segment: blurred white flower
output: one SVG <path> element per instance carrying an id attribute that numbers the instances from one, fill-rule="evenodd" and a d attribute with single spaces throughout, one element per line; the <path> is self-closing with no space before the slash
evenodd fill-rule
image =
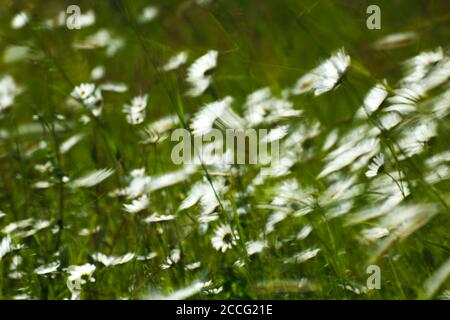
<path id="1" fill-rule="evenodd" d="M 228 96 L 222 99 L 205 105 L 194 115 L 190 125 L 192 131 L 195 136 L 200 136 L 208 134 L 215 125 L 222 129 L 241 129 L 245 128 L 245 120 L 235 113 L 231 106 L 231 105 L 234 100 L 232 97 Z"/>
<path id="2" fill-rule="evenodd" d="M 144 122 L 146 114 L 146 109 L 148 97 L 148 95 L 141 95 L 143 96 L 138 96 L 133 98 L 131 102 L 131 105 L 125 105 L 122 112 L 126 113 L 126 119 L 129 124 L 134 125 L 140 124 Z"/>
<path id="3" fill-rule="evenodd" d="M 124 204 L 124 210 L 130 213 L 137 213 L 144 210 L 148 207 L 150 202 L 148 197 L 147 195 L 143 195 L 138 198 L 133 200 L 132 201 L 130 204 Z"/>
<path id="4" fill-rule="evenodd" d="M 262 124 L 270 124 L 285 119 L 298 117 L 302 114 L 302 110 L 295 110 L 293 107 L 293 103 L 286 98 L 278 98 L 272 95 L 270 88 L 267 87 L 257 90 L 248 95 L 245 104 L 245 112 L 244 116 L 246 121 L 248 122 L 250 126 L 256 126 Z"/>
<path id="5" fill-rule="evenodd" d="M 93 116 L 98 117 L 102 113 L 103 107 L 103 99 L 100 87 L 96 89 L 95 84 L 89 83 L 82 83 L 74 88 L 71 94 L 72 97 L 83 102 L 83 103 L 88 109 L 92 114 Z"/>
<path id="6" fill-rule="evenodd" d="M 98 87 L 103 91 L 107 91 L 121 93 L 126 92 L 128 89 L 127 85 L 123 83 L 111 82 L 105 82 L 107 83 L 103 83 Z"/>
<path id="7" fill-rule="evenodd" d="M 337 86 L 345 73 L 351 61 L 350 57 L 342 47 L 328 59 L 298 80 L 292 91 L 293 94 L 301 94 L 312 90 L 316 96 L 320 95 L 333 89 Z"/>
<path id="8" fill-rule="evenodd" d="M 95 84 L 89 83 L 83 83 L 75 87 L 71 94 L 72 96 L 73 97 L 80 100 L 84 100 L 83 101 L 89 97 L 94 93 L 95 89 Z"/>
<path id="9" fill-rule="evenodd" d="M 14 29 L 20 29 L 25 26 L 28 22 L 29 21 L 29 17 L 27 13 L 23 11 L 14 16 L 11 22 L 11 27 Z"/>
<path id="10" fill-rule="evenodd" d="M 183 51 L 171 57 L 168 62 L 164 65 L 162 66 L 162 70 L 165 71 L 170 71 L 178 69 L 180 66 L 186 63 L 188 58 L 188 53 L 185 51 Z"/>
<path id="11" fill-rule="evenodd" d="M 103 66 L 99 65 L 100 66 L 97 66 L 91 70 L 91 74 L 90 75 L 93 80 L 97 80 L 101 79 L 104 76 L 105 72 L 105 68 Z"/>
<path id="12" fill-rule="evenodd" d="M 362 237 L 364 241 L 373 242 L 374 242 L 380 239 L 389 235 L 389 231 L 387 228 L 381 227 L 373 227 L 375 228 L 365 229 L 362 232 Z"/>
<path id="13" fill-rule="evenodd" d="M 402 134 L 402 136 L 398 142 L 398 148 L 402 153 L 397 157 L 401 160 L 408 158 L 414 155 L 422 153 L 430 140 L 437 135 L 437 123 L 431 119 L 425 122 L 414 127 L 410 127 L 406 129 Z"/>
<path id="14" fill-rule="evenodd" d="M 383 170 L 384 164 L 384 154 L 380 154 L 376 156 L 369 165 L 368 167 L 369 169 L 365 174 L 368 178 L 375 177 L 381 171 Z"/>
<path id="15" fill-rule="evenodd" d="M 80 294 L 81 292 L 82 286 L 88 282 L 95 282 L 95 277 L 94 279 L 93 274 L 96 268 L 94 265 L 87 263 L 83 265 L 74 265 L 70 266 L 65 270 L 69 275 L 67 281 L 67 286 L 71 293 L 72 294 L 71 299 L 76 300 L 80 298 Z"/>
<path id="16" fill-rule="evenodd" d="M 306 225 L 300 230 L 296 237 L 296 240 L 302 240 L 309 236 L 309 235 L 313 229 L 312 226 L 308 225 Z"/>
<path id="17" fill-rule="evenodd" d="M 56 272 L 60 266 L 60 262 L 58 261 L 57 261 L 44 265 L 42 265 L 38 267 L 34 270 L 35 273 L 39 275 L 45 275 L 47 274 Z"/>
<path id="18" fill-rule="evenodd" d="M 294 263 L 299 264 L 304 262 L 313 258 L 319 253 L 320 249 L 318 248 L 311 248 L 309 249 L 308 249 L 296 254 L 293 256 L 285 260 L 285 263 Z"/>
<path id="19" fill-rule="evenodd" d="M 107 57 L 110 57 L 115 55 L 117 51 L 125 45 L 123 38 L 113 37 L 107 29 L 99 29 L 96 33 L 89 36 L 84 40 L 82 41 L 75 42 L 73 46 L 75 49 L 90 50 L 100 48 L 105 48 Z"/>
<path id="20" fill-rule="evenodd" d="M 261 252 L 266 248 L 268 247 L 268 245 L 267 241 L 263 240 L 257 240 L 253 241 L 249 241 L 246 243 L 246 247 L 248 255 L 250 256 Z"/>
<path id="21" fill-rule="evenodd" d="M 173 249 L 170 253 L 170 254 L 161 265 L 161 269 L 168 269 L 172 267 L 177 263 L 178 263 L 181 257 L 181 251 L 178 249 Z"/>
<path id="22" fill-rule="evenodd" d="M 388 35 L 380 39 L 374 43 L 374 47 L 378 50 L 386 50 L 409 45 L 413 43 L 416 39 L 417 38 L 417 34 L 413 32 L 407 32 L 403 33 L 399 33 Z"/>
<path id="23" fill-rule="evenodd" d="M 187 74 L 187 82 L 189 82 L 192 88 L 187 92 L 187 95 L 195 97 L 201 95 L 210 85 L 212 81 L 212 76 L 208 73 L 217 66 L 218 51 L 212 50 L 207 53 L 196 60 L 189 68 Z"/>
<path id="24" fill-rule="evenodd" d="M 91 256 L 93 260 L 101 263 L 106 267 L 124 264 L 134 259 L 135 255 L 134 253 L 128 253 L 122 256 L 117 257 L 115 256 L 108 256 L 102 253 L 98 252 L 97 253 L 91 254 Z"/>
<path id="25" fill-rule="evenodd" d="M 367 94 L 364 100 L 363 105 L 358 111 L 357 118 L 365 118 L 370 115 L 378 109 L 388 95 L 388 93 L 384 85 L 378 84 L 372 88 Z"/>
<path id="26" fill-rule="evenodd" d="M 160 222 L 169 221 L 175 220 L 175 215 L 163 215 L 156 213 L 154 213 L 144 219 L 143 221 L 146 223 Z"/>
<path id="27" fill-rule="evenodd" d="M 408 60 L 404 64 L 407 70 L 406 75 L 402 78 L 401 82 L 402 84 L 415 83 L 425 78 L 432 68 L 434 66 L 440 61 L 444 58 L 444 53 L 442 48 L 438 48 L 434 51 L 429 51 L 423 52 L 416 56 Z"/>
<path id="28" fill-rule="evenodd" d="M 110 169 L 100 169 L 91 172 L 81 177 L 74 180 L 70 183 L 70 187 L 75 188 L 85 187 L 86 188 L 92 187 L 100 183 L 106 179 L 114 173 L 114 170 Z"/>
<path id="29" fill-rule="evenodd" d="M 20 94 L 23 90 L 16 84 L 14 80 L 10 75 L 7 75 L 0 79 L 0 119 L 1 117 L 3 112 L 12 106 L 14 102 L 16 96 Z"/>
<path id="30" fill-rule="evenodd" d="M 154 6 L 148 6 L 144 8 L 143 9 L 141 14 L 138 18 L 138 22 L 141 23 L 145 23 L 149 22 L 153 20 L 158 16 L 159 12 L 158 8 Z"/>
<path id="31" fill-rule="evenodd" d="M 8 253 L 14 250 L 14 246 L 10 237 L 6 236 L 8 237 L 3 238 L 1 242 L 0 243 L 0 262 L 4 256 Z"/>

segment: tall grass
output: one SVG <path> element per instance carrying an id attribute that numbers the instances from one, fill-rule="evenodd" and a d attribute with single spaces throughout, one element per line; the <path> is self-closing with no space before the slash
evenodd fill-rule
<path id="1" fill-rule="evenodd" d="M 381 1 L 381 30 L 367 30 L 366 23 L 368 1 L 239 1 L 155 1 L 107 0 L 103 1 L 3 1 L 0 5 L 0 297 L 4 299 L 130 299 L 172 297 L 207 299 L 403 299 L 448 298 L 450 202 L 449 85 L 449 1 Z M 178 127 L 192 130 L 193 121 L 212 103 L 229 96 L 234 100 L 228 108 L 254 128 L 281 128 L 287 132 L 280 140 L 281 158 L 290 165 L 262 177 L 260 165 L 218 165 L 176 166 L 171 159 L 170 131 Z M 199 96 L 187 95 L 193 84 L 185 79 L 193 63 L 212 49 L 218 52 L 217 67 L 204 73 L 213 80 Z M 316 95 L 310 83 L 319 83 L 342 57 L 317 70 L 341 49 L 350 60 L 328 91 Z M 57 14 L 76 2 L 84 15 L 92 9 L 96 23 L 71 31 Z M 144 119 L 130 125 L 123 106 L 134 105 L 132 98 L 147 95 Z M 367 288 L 368 265 L 380 266 L 381 289 Z M 167 72 L 162 66 L 183 50 L 188 54 L 187 62 Z M 411 39 L 388 45 L 379 41 L 394 34 L 412 34 Z M 305 93 L 295 92 L 296 82 L 306 74 L 321 78 L 304 84 Z M 91 82 L 98 91 L 86 98 L 74 87 Z M 378 103 L 366 95 L 377 85 L 385 95 Z M 225 113 L 211 120 L 211 125 L 229 121 Z M 251 94 L 264 97 L 262 105 L 249 100 Z M 18 14 L 22 12 L 29 16 L 22 27 Z M 267 121 L 252 122 L 260 111 Z M 373 161 L 378 154 L 385 156 L 382 165 Z M 365 174 L 372 167 L 375 175 Z"/>

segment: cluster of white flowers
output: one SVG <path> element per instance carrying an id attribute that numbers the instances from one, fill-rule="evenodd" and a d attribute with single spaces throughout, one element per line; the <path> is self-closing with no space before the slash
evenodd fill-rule
<path id="1" fill-rule="evenodd" d="M 16 84 L 14 80 L 10 75 L 6 75 L 0 79 L 0 117 L 1 119 L 3 113 L 13 105 L 16 96 L 22 92 L 22 89 Z"/>
<path id="2" fill-rule="evenodd" d="M 70 266 L 65 270 L 69 274 L 67 280 L 67 286 L 71 293 L 71 299 L 76 300 L 80 299 L 80 295 L 82 291 L 82 286 L 89 282 L 95 282 L 95 277 L 94 279 L 93 274 L 96 269 L 95 265 L 87 263 L 82 265 L 74 265 Z"/>
<path id="3" fill-rule="evenodd" d="M 72 97 L 76 99 L 81 101 L 89 110 L 93 116 L 98 117 L 100 116 L 103 110 L 103 106 L 104 102 L 102 95 L 101 88 L 96 88 L 95 84 L 89 83 L 82 83 L 74 88 L 71 94 Z"/>
<path id="4" fill-rule="evenodd" d="M 131 105 L 125 105 L 122 112 L 126 113 L 126 119 L 129 124 L 136 125 L 143 123 L 145 119 L 148 96 L 146 95 L 142 95 L 144 96 L 138 96 L 133 98 L 131 102 Z"/>

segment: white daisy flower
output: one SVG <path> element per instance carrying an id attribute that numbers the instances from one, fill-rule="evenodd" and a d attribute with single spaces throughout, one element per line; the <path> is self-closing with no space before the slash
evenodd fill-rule
<path id="1" fill-rule="evenodd" d="M 307 74 L 300 78 L 292 91 L 293 94 L 301 94 L 312 90 L 316 96 L 320 95 L 333 89 L 337 86 L 345 73 L 351 61 L 350 57 L 342 47 L 327 60 Z"/>
<path id="2" fill-rule="evenodd" d="M 77 49 L 90 50 L 100 48 L 105 48 L 107 57 L 110 57 L 116 54 L 117 51 L 124 46 L 125 43 L 123 39 L 113 37 L 110 32 L 106 29 L 99 29 L 96 33 L 91 35 L 84 40 L 76 43 L 72 46 Z"/>
<path id="3" fill-rule="evenodd" d="M 199 293 L 204 289 L 205 285 L 204 283 L 199 281 L 195 281 L 191 285 L 173 291 L 169 293 L 150 292 L 145 295 L 143 299 L 154 300 L 185 300 Z"/>
<path id="4" fill-rule="evenodd" d="M 389 130 L 393 128 L 399 124 L 403 119 L 397 112 L 389 112 L 379 117 L 379 119 L 378 119 L 380 124 L 384 130 Z"/>
<path id="5" fill-rule="evenodd" d="M 41 164 L 36 164 L 34 167 L 35 170 L 41 173 L 46 173 L 51 172 L 54 168 L 51 162 L 49 161 L 45 162 L 47 163 Z"/>
<path id="6" fill-rule="evenodd" d="M 84 187 L 88 188 L 97 185 L 105 180 L 109 177 L 114 173 L 114 170 L 110 169 L 100 169 L 91 172 L 71 182 L 70 185 L 73 188 L 77 188 Z"/>
<path id="7" fill-rule="evenodd" d="M 90 75 L 93 80 L 98 80 L 105 76 L 105 68 L 103 66 L 99 65 L 92 69 Z"/>
<path id="8" fill-rule="evenodd" d="M 236 231 L 232 229 L 230 225 L 221 225 L 215 230 L 215 234 L 212 238 L 211 241 L 212 245 L 217 251 L 221 251 L 223 253 L 237 244 L 237 239 L 238 241 L 239 237 Z"/>
<path id="9" fill-rule="evenodd" d="M 145 108 L 146 110 L 148 95 L 144 95 L 142 96 L 138 96 L 132 99 L 131 105 L 125 105 L 122 112 L 126 113 L 126 119 L 129 124 L 135 125 L 143 123 L 145 119 L 146 113 Z"/>
<path id="10" fill-rule="evenodd" d="M 59 261 L 55 261 L 45 265 L 42 265 L 38 267 L 34 270 L 35 273 L 39 275 L 45 275 L 47 274 L 56 272 L 60 266 L 60 262 Z"/>
<path id="11" fill-rule="evenodd" d="M 141 261 L 147 261 L 153 259 L 158 256 L 158 254 L 154 252 L 150 252 L 149 254 L 142 256 L 138 256 L 137 255 L 136 260 Z"/>
<path id="12" fill-rule="evenodd" d="M 195 262 L 188 264 L 185 266 L 185 270 L 193 270 L 197 269 L 201 267 L 201 263 L 202 262 L 199 261 Z"/>
<path id="13" fill-rule="evenodd" d="M 228 190 L 228 188 L 225 184 L 225 180 L 222 178 L 214 178 L 213 182 L 212 180 L 213 188 L 210 182 L 206 181 L 206 180 L 195 183 L 192 187 L 188 193 L 187 197 L 183 200 L 178 209 L 179 211 L 187 209 L 191 207 L 200 202 L 201 210 L 201 216 L 206 216 L 210 214 L 220 205 L 219 201 L 217 197 L 221 198 Z"/>
<path id="14" fill-rule="evenodd" d="M 412 44 L 416 39 L 417 38 L 417 34 L 413 32 L 407 32 L 405 33 L 398 33 L 389 35 L 382 38 L 375 42 L 374 47 L 378 50 L 383 50 L 395 48 L 404 46 Z"/>
<path id="15" fill-rule="evenodd" d="M 6 236 L 8 237 L 3 238 L 1 242 L 0 243 L 0 262 L 4 256 L 14 250 L 14 246 L 10 237 Z"/>
<path id="16" fill-rule="evenodd" d="M 80 280 L 82 284 L 86 283 L 86 280 L 93 282 L 96 280 L 92 277 L 94 272 L 96 268 L 95 265 L 94 265 L 87 263 L 83 265 L 75 265 L 69 266 L 66 270 L 69 274 L 69 279 L 72 280 Z"/>
<path id="17" fill-rule="evenodd" d="M 339 130 L 337 129 L 333 129 L 327 136 L 322 147 L 323 152 L 324 151 L 327 151 L 335 145 L 338 140 L 339 136 Z"/>
<path id="18" fill-rule="evenodd" d="M 11 262 L 9 268 L 9 269 L 13 271 L 13 270 L 17 270 L 19 268 L 23 261 L 23 259 L 20 255 L 16 255 L 12 257 Z"/>
<path id="19" fill-rule="evenodd" d="M 69 266 L 66 270 L 69 274 L 67 281 L 67 288 L 71 291 L 72 295 L 71 300 L 75 300 L 80 298 L 81 289 L 82 285 L 86 284 L 88 282 L 95 282 L 95 277 L 94 279 L 93 274 L 96 268 L 94 265 L 87 263 L 86 264 L 77 266 L 75 265 Z"/>
<path id="20" fill-rule="evenodd" d="M 15 98 L 18 95 L 22 92 L 22 89 L 16 84 L 14 80 L 10 75 L 7 75 L 0 79 L 0 116 L 1 118 L 1 113 L 9 108 L 13 105 Z"/>
<path id="21" fill-rule="evenodd" d="M 188 58 L 188 54 L 186 51 L 182 51 L 175 55 L 170 58 L 168 62 L 164 65 L 163 65 L 161 69 L 164 71 L 170 71 L 178 69 L 180 66 L 186 63 Z"/>
<path id="22" fill-rule="evenodd" d="M 374 242 L 380 239 L 389 235 L 389 231 L 387 228 L 381 227 L 373 227 L 375 228 L 365 229 L 362 232 L 362 236 L 364 240 L 370 242 Z"/>
<path id="23" fill-rule="evenodd" d="M 98 117 L 101 115 L 103 108 L 103 100 L 102 93 L 100 89 L 96 89 L 93 95 L 89 96 L 88 98 L 84 100 L 84 103 L 91 112 L 93 116 Z"/>
<path id="24" fill-rule="evenodd" d="M 156 18 L 158 16 L 159 12 L 158 8 L 154 6 L 148 6 L 144 8 L 143 9 L 141 14 L 138 18 L 138 22 L 141 23 L 145 23 L 150 22 Z"/>
<path id="25" fill-rule="evenodd" d="M 146 223 L 162 222 L 175 220 L 175 215 L 163 215 L 156 213 L 153 214 L 145 218 L 143 221 Z"/>
<path id="26" fill-rule="evenodd" d="M 130 181 L 128 187 L 124 188 L 126 189 L 122 191 L 119 190 L 119 193 L 127 195 L 128 198 L 133 199 L 138 197 L 144 194 L 146 186 L 151 180 L 151 178 L 145 174 L 145 168 L 138 168 L 140 169 L 135 169 L 131 171 L 128 178 Z"/>
<path id="27" fill-rule="evenodd" d="M 384 85 L 378 84 L 370 90 L 367 94 L 364 100 L 363 107 L 358 111 L 357 118 L 365 118 L 370 115 L 377 110 L 381 105 L 388 95 L 388 93 Z"/>
<path id="28" fill-rule="evenodd" d="M 38 220 L 30 218 L 10 223 L 2 229 L 2 232 L 14 238 L 26 238 L 32 236 L 38 232 L 45 229 L 51 225 L 51 221 L 47 220 Z"/>
<path id="29" fill-rule="evenodd" d="M 374 177 L 383 170 L 385 160 L 384 159 L 384 154 L 380 153 L 382 154 L 377 155 L 369 165 L 368 167 L 369 169 L 365 174 L 368 178 Z"/>
<path id="30" fill-rule="evenodd" d="M 102 91 L 107 91 L 121 93 L 126 92 L 128 89 L 127 85 L 123 83 L 113 82 L 104 82 L 106 83 L 102 83 L 99 87 Z"/>
<path id="31" fill-rule="evenodd" d="M 436 49 L 438 50 L 432 51 L 423 52 L 416 56 L 411 59 L 407 60 L 404 64 L 407 71 L 406 75 L 400 82 L 404 84 L 411 83 L 415 83 L 420 81 L 427 76 L 431 68 L 444 58 L 444 53 L 441 47 Z"/>
<path id="32" fill-rule="evenodd" d="M 132 201 L 130 204 L 124 204 L 123 206 L 125 211 L 127 211 L 129 213 L 137 213 L 144 210 L 148 208 L 150 202 L 148 197 L 147 195 L 143 195 L 138 198 L 133 200 Z"/>
<path id="33" fill-rule="evenodd" d="M 408 129 L 404 131 L 402 137 L 398 143 L 399 148 L 405 153 L 399 156 L 399 159 L 402 160 L 406 157 L 410 157 L 414 155 L 419 154 L 424 151 L 425 148 L 428 143 L 433 137 L 437 136 L 437 123 L 428 119 L 427 123 L 420 124 L 415 127 Z"/>
<path id="34" fill-rule="evenodd" d="M 320 173 L 318 177 L 320 178 L 324 177 L 345 167 L 351 164 L 360 157 L 369 153 L 378 152 L 379 148 L 379 140 L 371 138 L 363 140 L 358 143 L 351 142 L 347 145 L 341 146 L 346 148 L 338 149 L 328 155 L 327 158 L 329 161 L 325 167 Z"/>
<path id="35" fill-rule="evenodd" d="M 263 123 L 268 124 L 281 120 L 300 116 L 303 112 L 300 110 L 295 110 L 293 107 L 293 103 L 285 98 L 277 98 L 272 95 L 270 88 L 266 87 L 265 88 L 259 89 L 248 95 L 245 104 L 245 113 L 244 117 L 250 126 L 256 126 Z"/>
<path id="36" fill-rule="evenodd" d="M 66 139 L 68 140 L 63 141 L 60 146 L 60 153 L 63 154 L 67 153 L 73 147 L 77 144 L 84 138 L 84 134 L 76 134 Z"/>
<path id="37" fill-rule="evenodd" d="M 149 124 L 139 133 L 142 139 L 139 143 L 146 144 L 153 144 L 160 143 L 166 140 L 169 136 L 169 131 L 178 127 L 179 127 L 180 120 L 178 116 L 174 115 L 170 115 L 153 122 Z"/>
<path id="38" fill-rule="evenodd" d="M 29 21 L 29 17 L 27 13 L 23 11 L 14 16 L 11 22 L 11 27 L 14 29 L 20 29 L 25 26 L 28 22 Z"/>
<path id="39" fill-rule="evenodd" d="M 312 226 L 308 225 L 306 225 L 300 230 L 296 237 L 296 240 L 303 240 L 307 237 L 308 237 L 310 233 L 311 233 L 313 229 Z"/>
<path id="40" fill-rule="evenodd" d="M 181 251 L 178 249 L 173 249 L 170 253 L 170 254 L 161 265 L 161 269 L 168 269 L 176 265 L 176 263 L 178 263 L 181 257 Z"/>
<path id="41" fill-rule="evenodd" d="M 313 258 L 319 253 L 320 249 L 318 248 L 312 248 L 305 250 L 296 254 L 290 258 L 286 259 L 285 262 L 286 263 L 294 263 L 299 264 L 304 262 Z"/>
<path id="42" fill-rule="evenodd" d="M 115 256 L 108 256 L 102 253 L 98 252 L 97 253 L 91 254 L 91 256 L 93 260 L 101 263 L 106 267 L 124 264 L 134 259 L 135 255 L 134 253 L 128 253 L 122 256 L 117 257 Z"/>
<path id="43" fill-rule="evenodd" d="M 145 192 L 150 193 L 182 182 L 186 180 L 190 176 L 196 172 L 197 172 L 197 166 L 192 166 L 188 165 L 181 169 L 176 171 L 170 172 L 157 176 L 150 177 L 145 186 Z"/>
<path id="44" fill-rule="evenodd" d="M 101 89 L 95 87 L 95 84 L 89 83 L 82 83 L 74 88 L 71 94 L 72 97 L 78 100 L 81 100 L 86 107 L 90 110 L 95 117 L 97 117 L 101 114 L 103 107 L 103 99 Z"/>
<path id="45" fill-rule="evenodd" d="M 257 240 L 253 241 L 249 241 L 246 243 L 246 247 L 248 255 L 250 256 L 261 252 L 266 248 L 268 247 L 268 245 L 267 241 L 263 240 Z"/>
<path id="46" fill-rule="evenodd" d="M 417 110 L 417 102 L 425 95 L 425 90 L 420 86 L 416 84 L 411 84 L 405 87 L 395 90 L 395 95 L 387 99 L 387 102 L 393 104 L 383 109 L 383 112 L 396 112 L 402 115 L 407 115 Z"/>
<path id="47" fill-rule="evenodd" d="M 187 95 L 195 97 L 201 95 L 210 85 L 212 81 L 212 76 L 207 73 L 217 66 L 218 51 L 212 50 L 207 53 L 196 60 L 189 68 L 187 74 L 187 81 L 191 84 L 192 88 L 187 92 Z"/>
<path id="48" fill-rule="evenodd" d="M 245 128 L 245 120 L 235 113 L 231 107 L 231 105 L 234 99 L 228 96 L 220 100 L 206 104 L 200 111 L 195 114 L 190 125 L 194 135 L 199 136 L 208 134 L 215 124 L 222 129 L 241 129 Z"/>

